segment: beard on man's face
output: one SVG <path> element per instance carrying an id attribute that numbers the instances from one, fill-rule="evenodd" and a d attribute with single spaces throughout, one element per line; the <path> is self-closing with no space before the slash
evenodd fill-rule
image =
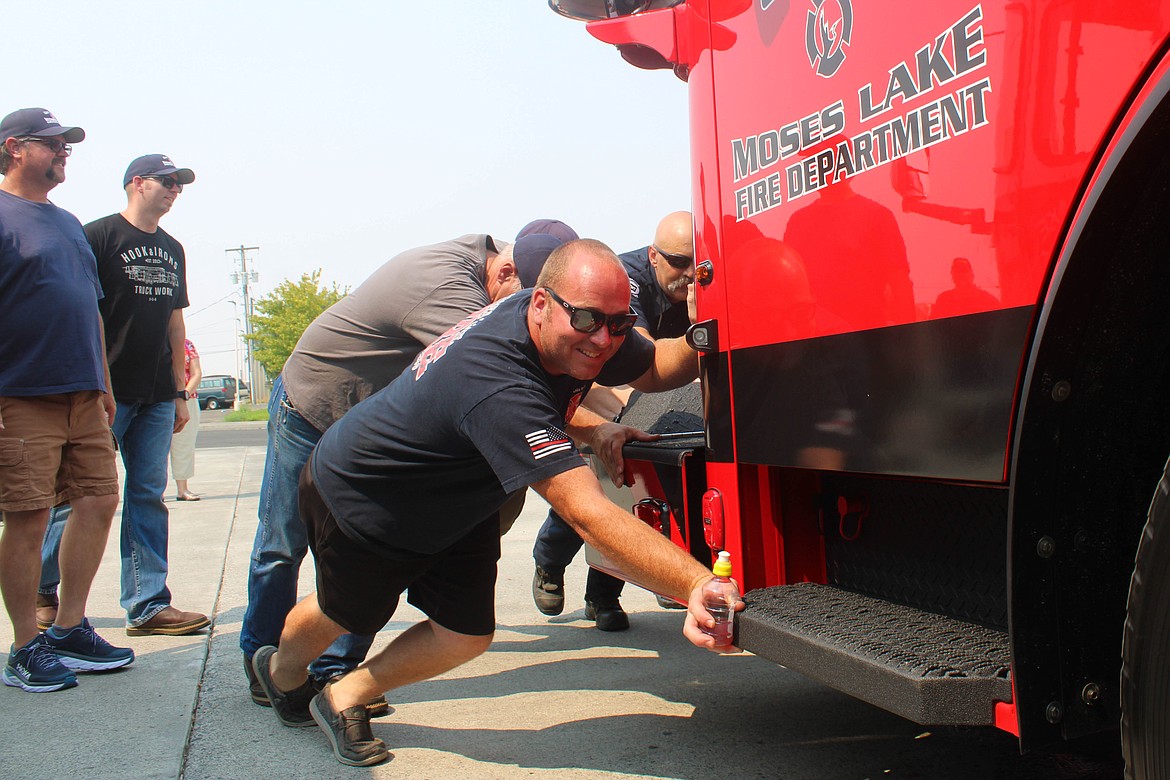
<path id="1" fill-rule="evenodd" d="M 692 280 L 687 276 L 684 275 L 673 281 L 667 285 L 667 291 L 672 294 L 680 294 L 684 296 L 688 293 L 687 288 Z"/>

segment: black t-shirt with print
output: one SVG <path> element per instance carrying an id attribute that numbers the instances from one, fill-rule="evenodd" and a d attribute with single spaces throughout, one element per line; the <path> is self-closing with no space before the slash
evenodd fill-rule
<path id="1" fill-rule="evenodd" d="M 172 369 L 172 355 L 167 330 L 172 311 L 188 307 L 184 251 L 182 245 L 160 228 L 153 233 L 146 233 L 133 226 L 119 213 L 85 224 L 84 229 L 97 260 L 99 279 L 105 297 L 99 302 L 115 399 L 120 402 L 155 403 L 174 398 L 177 386 Z"/>
<path id="2" fill-rule="evenodd" d="M 528 289 L 473 314 L 423 350 L 399 378 L 349 411 L 322 436 L 311 461 L 314 480 L 343 533 L 392 557 L 434 553 L 444 549 L 500 508 L 510 493 L 585 464 L 562 429 L 593 383 L 566 376 L 551 376 L 542 368 L 525 319 L 532 292 Z M 626 384 L 645 373 L 653 359 L 653 345 L 633 330 L 595 381 L 607 385 Z"/>
<path id="3" fill-rule="evenodd" d="M 631 306 L 638 318 L 635 325 L 646 329 L 653 339 L 682 337 L 691 325 L 686 302 L 673 302 L 660 287 L 654 269 L 649 260 L 649 246 L 619 255 L 630 279 Z"/>

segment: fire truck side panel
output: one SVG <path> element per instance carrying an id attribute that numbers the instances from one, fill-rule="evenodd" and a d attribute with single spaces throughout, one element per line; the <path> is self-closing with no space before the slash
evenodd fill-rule
<path id="1" fill-rule="evenodd" d="M 982 4 L 956 1 L 915 7 L 913 24 L 903 23 L 874 3 L 821 3 L 821 15 L 839 7 L 835 53 L 820 51 L 814 40 L 823 18 L 795 3 L 734 3 L 712 0 L 706 13 L 735 43 L 709 52 L 715 97 L 715 138 L 709 137 L 707 116 L 695 116 L 696 199 L 702 204 L 701 245 L 712 252 L 715 280 L 701 291 L 701 314 L 718 319 L 720 344 L 730 350 L 729 407 L 738 462 L 988 482 L 1005 481 L 1014 401 L 1035 303 L 1086 165 L 1108 129 L 1128 88 L 1150 57 L 1147 35 L 1165 24 L 1151 7 L 1104 13 L 1093 3 Z M 707 68 L 691 69 L 693 111 L 706 115 Z M 721 209 L 713 213 L 710 192 L 718 184 Z M 1013 113 L 1005 97 L 1028 107 L 1023 116 Z"/>

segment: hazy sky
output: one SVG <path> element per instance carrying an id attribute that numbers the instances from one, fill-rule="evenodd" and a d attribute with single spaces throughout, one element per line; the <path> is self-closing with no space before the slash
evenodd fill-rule
<path id="1" fill-rule="evenodd" d="M 640 71 L 626 64 L 614 49 L 591 38 L 582 24 L 557 16 L 543 0 L 447 0 L 309 3 L 307 2 L 74 2 L 22 7 L 19 26 L 9 18 L 3 57 L 7 67 L 0 115 L 28 106 L 46 106 L 65 124 L 82 126 L 88 134 L 68 162 L 67 180 L 49 196 L 85 223 L 125 207 L 121 178 L 131 158 L 160 151 L 197 174 L 161 225 L 186 246 L 189 290 L 188 333 L 203 355 L 204 373 L 235 373 L 235 257 L 224 250 L 242 245 L 261 247 L 251 255 L 260 277 L 252 292 L 261 297 L 284 279 L 321 267 L 326 281 L 354 287 L 395 252 L 471 232 L 487 232 L 509 241 L 531 218 L 556 217 L 621 252 L 648 244 L 659 217 L 689 206 L 686 87 L 668 71 Z"/>

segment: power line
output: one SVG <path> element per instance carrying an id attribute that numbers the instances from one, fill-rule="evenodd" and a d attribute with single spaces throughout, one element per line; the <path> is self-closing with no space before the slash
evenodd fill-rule
<path id="1" fill-rule="evenodd" d="M 185 313 L 184 318 L 188 319 L 204 312 L 221 302 L 226 300 L 237 294 L 237 291 L 233 290 L 233 291 L 213 302 L 205 306 L 200 309 L 190 313 Z M 231 252 L 236 250 L 227 250 Z"/>

